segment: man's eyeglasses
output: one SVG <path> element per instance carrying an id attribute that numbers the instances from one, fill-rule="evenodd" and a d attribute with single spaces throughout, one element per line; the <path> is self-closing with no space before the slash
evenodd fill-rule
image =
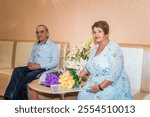
<path id="1" fill-rule="evenodd" d="M 37 31 L 34 33 L 38 34 L 36 35 L 44 33 L 46 31 L 41 30 L 43 31 Z"/>

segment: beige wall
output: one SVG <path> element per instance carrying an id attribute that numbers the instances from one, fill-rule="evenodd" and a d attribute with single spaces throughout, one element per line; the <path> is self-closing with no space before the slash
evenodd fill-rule
<path id="1" fill-rule="evenodd" d="M 124 43 L 143 44 L 150 44 L 150 15 L 149 11 L 150 1 L 148 0 L 0 0 L 0 39 L 18 39 L 35 40 L 35 29 L 36 25 L 40 24 L 44 24 L 48 26 L 50 31 L 51 38 L 56 41 L 69 41 L 73 47 L 80 42 L 83 42 L 90 38 L 91 38 L 91 26 L 95 21 L 102 20 L 106 20 L 110 25 L 111 30 L 110 33 L 110 37 L 113 41 L 118 42 Z"/>

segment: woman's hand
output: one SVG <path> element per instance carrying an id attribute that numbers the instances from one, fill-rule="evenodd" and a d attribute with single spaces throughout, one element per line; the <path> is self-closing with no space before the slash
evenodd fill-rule
<path id="1" fill-rule="evenodd" d="M 90 87 L 91 88 L 90 92 L 95 93 L 99 91 L 100 91 L 100 90 L 98 85 L 95 85 Z"/>
<path id="2" fill-rule="evenodd" d="M 106 80 L 105 80 L 100 84 L 98 84 L 100 85 L 95 84 L 94 85 L 89 88 L 91 88 L 90 92 L 96 93 L 96 92 L 100 91 L 100 88 L 101 87 L 103 89 L 111 85 L 112 83 L 112 81 Z M 99 85 L 101 86 L 99 87 Z"/>
<path id="3" fill-rule="evenodd" d="M 83 81 L 82 80 L 82 76 L 83 78 L 86 74 L 86 71 L 83 69 L 78 76 L 79 76 L 79 82 Z"/>
<path id="4" fill-rule="evenodd" d="M 82 77 L 80 75 L 79 77 L 79 82 L 83 81 L 82 80 Z"/>

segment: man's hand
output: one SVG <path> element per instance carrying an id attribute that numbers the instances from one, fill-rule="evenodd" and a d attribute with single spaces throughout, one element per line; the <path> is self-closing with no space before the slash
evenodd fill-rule
<path id="1" fill-rule="evenodd" d="M 36 70 L 41 68 L 40 65 L 41 64 L 33 63 L 29 63 L 27 64 L 28 68 L 28 69 L 32 70 Z"/>

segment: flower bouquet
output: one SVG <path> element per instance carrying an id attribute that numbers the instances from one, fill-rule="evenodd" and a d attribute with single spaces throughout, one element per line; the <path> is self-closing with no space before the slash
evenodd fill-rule
<path id="1" fill-rule="evenodd" d="M 74 69 L 63 70 L 61 69 L 57 72 L 52 72 L 46 73 L 45 77 L 44 86 L 49 87 L 51 87 L 53 85 L 59 85 L 59 89 L 62 90 L 70 90 L 68 89 L 79 87 L 79 79 Z"/>
<path id="2" fill-rule="evenodd" d="M 67 89 L 74 88 L 78 88 L 80 85 L 79 79 L 78 75 L 80 72 L 85 66 L 89 57 L 88 58 L 90 48 L 91 48 L 90 46 L 92 42 L 92 39 L 90 39 L 85 43 L 87 44 L 83 44 L 79 47 L 73 48 L 72 51 L 71 50 L 67 56 L 66 61 L 66 66 L 67 70 L 64 74 L 60 75 L 60 80 L 59 78 L 60 86 L 63 88 Z"/>
<path id="3" fill-rule="evenodd" d="M 79 79 L 78 75 L 80 71 L 84 68 L 88 59 L 89 51 L 91 47 L 90 46 L 92 42 L 92 39 L 89 40 L 85 43 L 87 44 L 83 44 L 79 47 L 73 48 L 72 51 L 70 51 L 66 58 L 65 62 L 66 64 L 64 69 L 60 69 L 59 71 L 55 72 L 51 72 L 46 74 L 45 81 L 45 86 L 50 87 L 52 85 L 59 85 L 59 89 L 62 90 L 69 90 L 73 88 L 79 88 L 80 86 Z"/>

